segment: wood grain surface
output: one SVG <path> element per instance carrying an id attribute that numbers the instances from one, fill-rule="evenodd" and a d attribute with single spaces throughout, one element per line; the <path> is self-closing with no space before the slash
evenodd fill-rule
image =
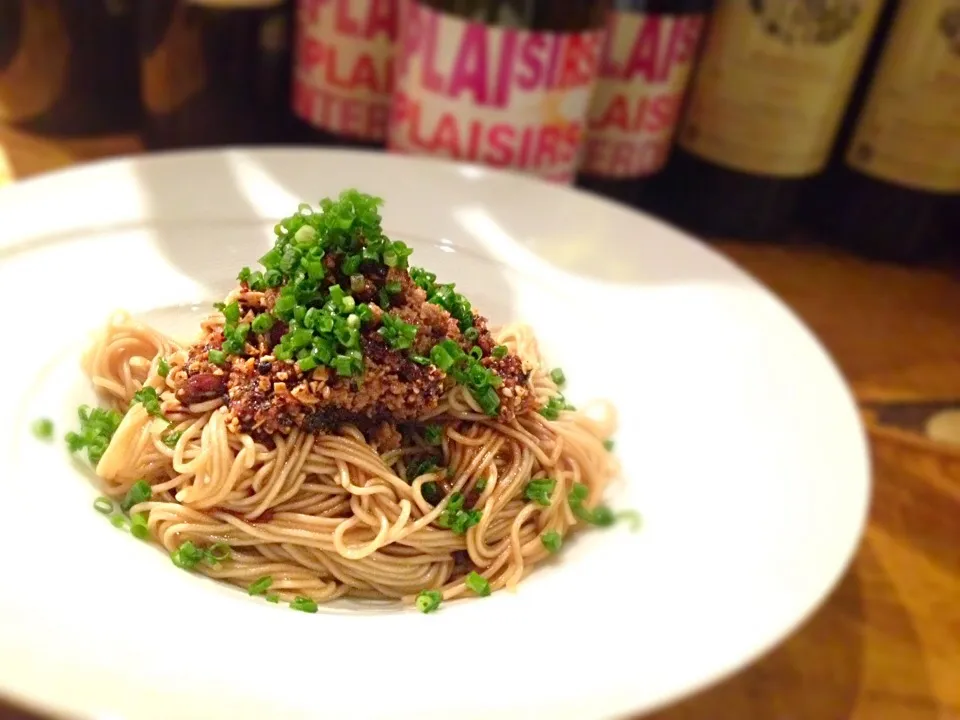
<path id="1" fill-rule="evenodd" d="M 709 690 L 650 716 L 651 720 L 960 720 L 960 452 L 953 449 L 954 471 L 918 437 L 911 447 L 909 433 L 897 431 L 892 439 L 874 436 L 875 489 L 869 525 L 853 564 L 829 599 L 796 633 L 757 663 Z M 781 297 L 820 337 L 863 403 L 960 398 L 960 278 L 947 270 L 903 268 L 861 261 L 842 254 L 809 246 L 764 246 L 717 242 L 717 246 Z M 139 142 L 132 137 L 60 142 L 0 128 L 0 178 L 21 178 L 89 159 L 139 151 Z M 25 718 L 34 716 L 0 705 L 0 717 Z"/>

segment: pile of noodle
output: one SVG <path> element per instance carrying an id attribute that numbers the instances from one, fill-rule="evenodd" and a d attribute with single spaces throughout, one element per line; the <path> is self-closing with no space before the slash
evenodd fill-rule
<path id="1" fill-rule="evenodd" d="M 563 411 L 551 422 L 533 410 L 507 424 L 484 414 L 464 388 L 455 386 L 423 420 L 443 425 L 442 456 L 442 468 L 406 482 L 406 464 L 424 454 L 425 440 L 413 431 L 400 449 L 380 453 L 355 426 L 343 425 L 334 433 L 275 435 L 272 448 L 228 429 L 226 409 L 221 398 L 184 408 L 174 399 L 173 369 L 165 379 L 157 371 L 161 357 L 174 369 L 183 365 L 188 348 L 125 315 L 114 316 L 82 361 L 103 403 L 126 414 L 95 470 L 110 497 L 121 498 L 139 478 L 152 485 L 153 498 L 131 509 L 148 514 L 149 535 L 171 553 L 187 540 L 202 548 L 222 541 L 232 548 L 230 559 L 216 565 L 198 564 L 197 571 L 245 588 L 262 576 L 272 576 L 271 590 L 287 601 L 301 595 L 322 603 L 343 596 L 410 600 L 422 589 L 440 589 L 445 600 L 465 593 L 464 574 L 474 569 L 488 580 L 492 590 L 511 588 L 550 554 L 540 535 L 553 530 L 564 536 L 578 523 L 566 499 L 574 482 L 589 487 L 588 506 L 598 502 L 609 479 L 617 473 L 616 461 L 603 445 L 616 425 L 612 407 L 602 402 L 585 411 Z M 450 495 L 435 507 L 424 499 L 422 486 L 441 477 L 456 491 L 468 495 L 481 483 L 475 508 L 483 511 L 480 522 L 461 535 L 435 525 Z M 531 381 L 541 405 L 558 390 L 543 367 L 534 336 L 526 326 L 512 325 L 495 334 L 497 341 L 521 356 L 532 370 Z M 523 497 L 528 481 L 546 476 L 558 482 L 547 507 Z M 149 415 L 141 403 L 131 403 L 135 392 L 145 385 L 156 389 L 163 403 L 165 419 Z M 182 432 L 173 448 L 163 442 L 170 432 Z"/>

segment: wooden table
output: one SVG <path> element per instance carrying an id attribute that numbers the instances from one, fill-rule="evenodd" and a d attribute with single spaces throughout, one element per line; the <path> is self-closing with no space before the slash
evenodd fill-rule
<path id="1" fill-rule="evenodd" d="M 758 663 L 716 687 L 652 716 L 653 720 L 960 720 L 960 478 L 948 478 L 933 457 L 917 454 L 907 464 L 900 453 L 874 439 L 875 487 L 870 523 L 854 563 L 825 605 L 794 635 Z M 807 247 L 781 247 L 720 243 L 722 250 L 764 282 L 796 310 L 829 348 L 860 400 L 960 398 L 960 280 L 943 271 L 905 269 L 860 261 L 838 253 Z M 0 175 L 19 178 L 93 158 L 140 151 L 139 141 L 132 137 L 60 142 L 47 140 L 0 128 Z"/>

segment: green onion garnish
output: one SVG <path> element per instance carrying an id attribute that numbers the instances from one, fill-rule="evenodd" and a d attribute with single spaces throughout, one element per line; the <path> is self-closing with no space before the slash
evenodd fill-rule
<path id="1" fill-rule="evenodd" d="M 183 433 L 182 431 L 176 431 L 174 432 L 170 432 L 164 435 L 162 438 L 163 443 L 168 447 L 172 449 L 175 448 L 181 437 Z"/>
<path id="2" fill-rule="evenodd" d="M 114 505 L 111 499 L 105 496 L 100 496 L 95 499 L 93 505 L 94 509 L 101 514 L 108 515 L 114 511 Z"/>
<path id="3" fill-rule="evenodd" d="M 119 412 L 82 406 L 77 410 L 80 421 L 80 432 L 69 432 L 65 437 L 69 450 L 75 453 L 85 449 L 89 462 L 95 466 L 102 457 L 107 448 L 112 437 L 121 423 L 122 417 Z"/>
<path id="4" fill-rule="evenodd" d="M 258 334 L 263 334 L 269 331 L 274 326 L 274 318 L 268 313 L 261 313 L 255 317 L 251 324 L 251 327 L 254 332 Z"/>
<path id="5" fill-rule="evenodd" d="M 481 597 L 491 595 L 491 590 L 489 581 L 481 575 L 474 571 L 471 571 L 465 579 L 465 586 Z"/>
<path id="6" fill-rule="evenodd" d="M 142 479 L 135 482 L 128 491 L 124 499 L 121 501 L 120 506 L 123 511 L 128 511 L 134 506 L 140 503 L 150 500 L 152 493 L 152 487 L 144 480 Z"/>
<path id="7" fill-rule="evenodd" d="M 212 364 L 220 366 L 224 364 L 226 360 L 226 354 L 224 351 L 217 349 L 210 349 L 208 352 L 208 359 Z"/>
<path id="8" fill-rule="evenodd" d="M 633 510 L 625 510 L 616 513 L 615 518 L 618 521 L 622 520 L 628 522 L 630 526 L 630 529 L 633 533 L 641 529 L 642 519 L 639 513 Z"/>
<path id="9" fill-rule="evenodd" d="M 451 495 L 445 508 L 435 522 L 441 528 L 449 529 L 456 534 L 461 535 L 465 534 L 469 528 L 478 524 L 482 516 L 482 511 L 474 509 L 468 510 L 463 509 L 465 498 L 462 493 L 456 492 Z"/>
<path id="10" fill-rule="evenodd" d="M 312 613 L 316 613 L 318 610 L 318 604 L 313 600 L 304 596 L 297 596 L 289 605 L 290 608 L 303 612 Z"/>
<path id="11" fill-rule="evenodd" d="M 206 550 L 207 558 L 209 564 L 214 564 L 225 561 L 230 559 L 232 555 L 232 549 L 227 543 L 221 542 L 217 542 L 212 545 Z"/>
<path id="12" fill-rule="evenodd" d="M 119 514 L 115 514 L 110 517 L 111 524 L 118 529 L 125 529 L 127 524 L 127 518 L 123 515 Z"/>
<path id="13" fill-rule="evenodd" d="M 248 587 L 248 594 L 252 596 L 263 595 L 270 588 L 273 583 L 273 578 L 270 576 L 262 576 Z"/>
<path id="14" fill-rule="evenodd" d="M 549 506 L 552 494 L 556 486 L 556 480 L 551 478 L 544 478 L 540 479 L 532 480 L 527 484 L 525 491 L 525 497 L 539 505 L 544 506 Z"/>
<path id="15" fill-rule="evenodd" d="M 130 531 L 133 536 L 139 539 L 145 539 L 149 536 L 148 523 L 148 517 L 146 513 L 136 513 L 130 516 L 131 526 Z"/>
<path id="16" fill-rule="evenodd" d="M 435 590 L 423 590 L 417 595 L 415 603 L 418 610 L 425 614 L 433 612 L 438 608 L 442 600 L 442 592 Z"/>
<path id="17" fill-rule="evenodd" d="M 611 509 L 603 505 L 598 506 L 592 510 L 587 508 L 583 504 L 589 493 L 587 486 L 582 483 L 574 483 L 568 494 L 568 503 L 575 516 L 586 523 L 600 527 L 608 527 L 614 524 L 618 518 Z M 626 519 L 630 519 L 629 514 L 633 511 L 623 511 L 628 514 L 622 515 Z M 634 521 L 639 522 L 638 516 Z"/>
<path id="18" fill-rule="evenodd" d="M 615 446 L 614 440 L 610 439 L 607 439 L 602 442 L 604 447 L 608 452 L 612 452 Z"/>
<path id="19" fill-rule="evenodd" d="M 553 553 L 551 554 L 558 552 L 562 544 L 562 538 L 558 531 L 547 531 L 540 536 L 541 542 L 548 552 Z"/>
<path id="20" fill-rule="evenodd" d="M 163 415 L 159 395 L 154 387 L 146 386 L 134 393 L 133 400 L 134 403 L 141 403 L 148 414 L 155 417 L 165 419 Z"/>
<path id="21" fill-rule="evenodd" d="M 504 345 L 498 345 L 493 348 L 492 352 L 492 356 L 497 359 L 501 359 L 506 356 L 508 352 L 508 348 Z"/>
<path id="22" fill-rule="evenodd" d="M 562 387 L 565 383 L 566 379 L 564 373 L 562 369 L 558 367 L 553 369 L 550 373 L 550 378 L 558 387 Z"/>
<path id="23" fill-rule="evenodd" d="M 165 358 L 161 357 L 158 361 L 157 371 L 160 376 L 166 378 L 168 375 L 170 370 L 170 366 L 168 362 Z"/>
<path id="24" fill-rule="evenodd" d="M 264 599 L 268 602 L 274 603 L 278 603 L 279 601 L 279 596 L 276 594 L 267 594 Z"/>
<path id="25" fill-rule="evenodd" d="M 205 553 L 195 546 L 193 542 L 188 540 L 182 543 L 178 549 L 171 554 L 171 560 L 176 566 L 187 570 L 191 570 L 205 558 Z"/>
<path id="26" fill-rule="evenodd" d="M 32 431 L 35 437 L 42 440 L 48 440 L 52 438 L 54 433 L 54 423 L 49 419 L 45 418 L 41 418 L 34 421 L 32 425 Z"/>
<path id="27" fill-rule="evenodd" d="M 441 445 L 444 433 L 443 430 L 443 426 L 438 424 L 429 424 L 424 429 L 424 436 L 427 443 L 431 445 Z"/>

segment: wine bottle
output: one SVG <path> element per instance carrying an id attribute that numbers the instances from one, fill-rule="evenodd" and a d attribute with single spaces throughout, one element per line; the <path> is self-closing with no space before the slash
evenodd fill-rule
<path id="1" fill-rule="evenodd" d="M 289 28 L 290 0 L 140 0 L 139 25 L 144 143 L 153 148 L 246 144 L 278 141 L 284 128 L 289 100 Z"/>
<path id="2" fill-rule="evenodd" d="M 295 136 L 302 142 L 377 147 L 385 146 L 391 93 L 393 89 L 393 58 L 397 29 L 397 0 L 297 0 L 292 109 L 296 120 Z"/>
<path id="3" fill-rule="evenodd" d="M 6 0 L 0 4 L 0 121 L 34 132 L 60 136 L 74 136 L 133 131 L 137 124 L 139 108 L 135 31 L 132 0 Z"/>
<path id="4" fill-rule="evenodd" d="M 825 168 L 841 121 L 843 111 L 879 15 L 883 0 L 719 0 L 682 119 L 676 148 L 665 176 L 667 214 L 678 223 L 702 235 L 773 240 L 791 229 L 805 186 Z"/>
<path id="5" fill-rule="evenodd" d="M 549 180 L 568 183 L 573 181 L 585 131 L 587 113 L 601 54 L 609 0 L 400 0 L 400 24 L 397 47 L 396 88 L 392 99 L 388 135 L 388 150 L 475 162 L 527 172 Z"/>
<path id="6" fill-rule="evenodd" d="M 960 202 L 960 3 L 901 1 L 890 6 L 892 20 L 887 36 L 863 74 L 863 92 L 857 94 L 849 112 L 849 131 L 842 138 L 830 173 L 817 190 L 809 216 L 832 243 L 872 257 L 905 262 L 928 260 L 945 248 L 948 221 Z"/>
<path id="7" fill-rule="evenodd" d="M 607 32 L 597 83 L 591 103 L 583 158 L 579 170 L 578 185 L 629 204 L 645 206 L 652 179 L 664 168 L 672 145 L 679 115 L 708 14 L 714 0 L 614 0 L 614 6 L 608 17 Z"/>

